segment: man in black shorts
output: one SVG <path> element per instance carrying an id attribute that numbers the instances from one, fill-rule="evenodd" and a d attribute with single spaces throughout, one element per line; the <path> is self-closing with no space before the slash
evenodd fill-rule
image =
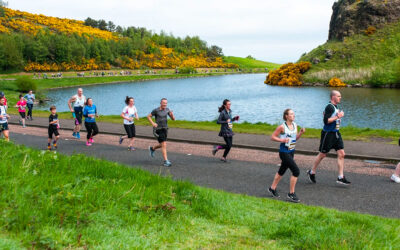
<path id="1" fill-rule="evenodd" d="M 316 170 L 321 161 L 325 158 L 327 154 L 331 149 L 335 149 L 337 151 L 338 171 L 338 177 L 336 182 L 343 185 L 347 185 L 352 184 L 344 177 L 344 160 L 345 154 L 343 141 L 341 135 L 339 131 L 341 122 L 341 118 L 345 115 L 343 111 L 338 109 L 338 105 L 341 100 L 341 95 L 339 91 L 333 90 L 330 95 L 331 99 L 330 103 L 325 107 L 323 122 L 324 120 L 324 126 L 321 132 L 321 138 L 319 150 L 319 153 L 315 161 L 312 169 L 307 171 L 307 175 L 312 183 L 316 183 L 316 177 L 315 179 Z"/>
<path id="2" fill-rule="evenodd" d="M 175 120 L 174 114 L 167 106 L 167 99 L 163 98 L 160 103 L 160 107 L 158 107 L 151 112 L 147 117 L 150 123 L 152 124 L 155 137 L 157 138 L 159 143 L 155 146 L 149 148 L 150 156 L 153 157 L 156 149 L 161 148 L 164 161 L 164 166 L 169 167 L 173 164 L 168 160 L 167 155 L 167 144 L 166 144 L 168 132 L 168 125 L 167 123 L 169 115 L 172 120 Z M 152 119 L 153 115 L 155 118 L 155 124 Z"/>

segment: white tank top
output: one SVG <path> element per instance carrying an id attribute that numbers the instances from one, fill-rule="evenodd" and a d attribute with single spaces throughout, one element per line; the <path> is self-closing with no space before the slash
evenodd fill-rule
<path id="1" fill-rule="evenodd" d="M 77 96 L 76 94 L 74 97 L 75 101 L 74 102 L 74 107 L 84 107 L 84 106 L 86 99 L 84 95 L 83 95 L 79 98 L 78 94 Z"/>
<path id="2" fill-rule="evenodd" d="M 290 139 L 289 142 L 285 143 L 284 144 L 285 148 L 286 146 L 288 150 L 294 150 L 296 145 L 297 129 L 297 124 L 294 122 L 292 122 L 293 130 L 292 129 L 291 131 L 285 121 L 283 124 L 284 128 L 284 133 L 282 133 L 280 134 L 280 138 L 283 139 L 289 138 Z"/>

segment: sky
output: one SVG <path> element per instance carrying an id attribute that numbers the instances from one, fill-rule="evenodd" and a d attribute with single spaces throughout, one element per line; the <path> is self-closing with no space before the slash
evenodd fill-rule
<path id="1" fill-rule="evenodd" d="M 162 30 L 175 36 L 185 37 L 186 35 L 193 36 L 197 35 L 209 45 L 216 45 L 223 48 L 224 55 L 245 57 L 249 55 L 261 60 L 279 63 L 297 61 L 302 54 L 310 51 L 327 40 L 332 7 L 334 0 L 233 0 L 124 0 L 8 0 L 8 7 L 14 9 L 57 17 L 83 20 L 88 17 L 110 21 L 123 27 L 131 26 L 142 27 L 158 32 Z"/>

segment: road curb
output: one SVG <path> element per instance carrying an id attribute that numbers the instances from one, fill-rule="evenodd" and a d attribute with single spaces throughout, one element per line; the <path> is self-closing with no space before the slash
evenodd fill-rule
<path id="1" fill-rule="evenodd" d="M 391 158 L 374 156 L 353 154 L 346 153 L 346 159 L 367 160 L 379 161 L 388 162 L 399 162 L 400 158 Z M 167 137 L 169 141 L 185 143 L 205 145 L 211 145 L 220 144 L 220 142 L 214 141 L 210 141 L 192 140 Z M 232 148 L 238 148 L 255 150 L 271 152 L 278 152 L 279 150 L 278 148 L 266 147 L 250 145 L 242 144 L 235 144 Z M 296 149 L 296 154 L 309 155 L 316 155 L 320 152 L 316 151 L 306 150 L 302 150 Z M 149 136 L 141 134 L 136 134 L 136 138 L 149 139 L 155 139 L 154 136 Z M 125 134 L 105 131 L 100 132 L 103 134 L 120 136 Z M 28 125 L 31 127 L 48 128 L 48 126 L 33 124 Z M 328 153 L 326 157 L 334 158 L 338 156 L 332 153 Z M 73 131 L 73 128 L 62 128 L 61 130 Z M 18 125 L 18 122 L 9 122 L 9 124 Z M 80 130 L 85 132 L 87 131 L 83 128 Z"/>

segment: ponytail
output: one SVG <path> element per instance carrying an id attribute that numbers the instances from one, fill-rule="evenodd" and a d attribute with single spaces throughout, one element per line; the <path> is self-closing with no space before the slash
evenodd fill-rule
<path id="1" fill-rule="evenodd" d="M 231 101 L 227 99 L 226 98 L 223 102 L 222 107 L 221 105 L 218 109 L 218 112 L 222 112 L 225 108 L 227 103 Z"/>
<path id="2" fill-rule="evenodd" d="M 135 99 L 132 97 L 126 96 L 125 102 L 127 106 L 129 103 L 130 99 Z"/>

